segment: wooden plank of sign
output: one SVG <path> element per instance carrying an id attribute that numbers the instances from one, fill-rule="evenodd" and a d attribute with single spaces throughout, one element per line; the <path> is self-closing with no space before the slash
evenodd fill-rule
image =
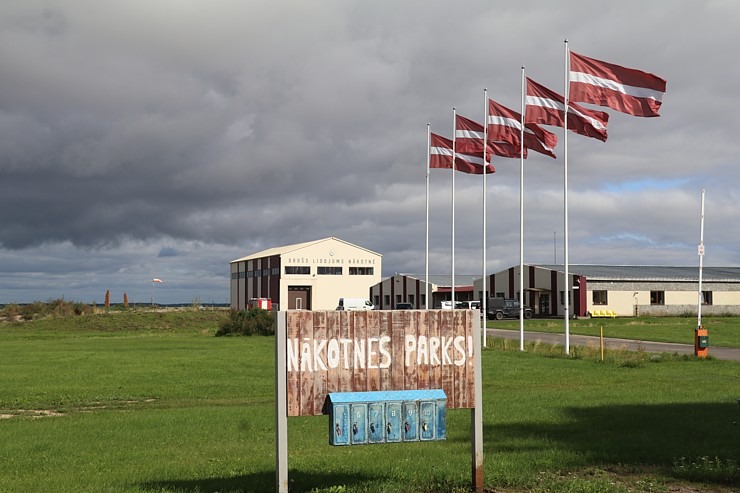
<path id="1" fill-rule="evenodd" d="M 342 353 L 340 361 L 340 384 L 339 391 L 346 392 L 352 390 L 352 385 L 353 381 L 352 376 L 353 360 L 346 350 L 342 349 Z M 339 320 L 339 328 L 341 340 L 351 340 L 353 336 L 351 332 L 350 321 L 350 316 L 352 312 L 342 311 L 336 311 L 335 313 Z"/>
<path id="2" fill-rule="evenodd" d="M 393 312 L 385 311 L 378 312 L 379 318 L 379 339 L 391 341 L 391 317 Z M 387 365 L 386 357 L 381 354 L 380 357 L 381 366 L 380 371 L 380 390 L 385 391 L 394 390 L 392 386 L 391 367 Z M 387 351 L 390 347 L 388 343 L 386 346 Z"/>
<path id="3" fill-rule="evenodd" d="M 314 370 L 313 409 L 313 414 L 321 414 L 327 392 L 328 367 L 324 363 L 323 358 L 314 356 L 313 366 Z M 326 349 L 325 347 L 327 339 L 326 318 L 328 312 L 322 311 L 313 312 L 313 339 L 311 342 L 317 354 L 326 354 Z M 322 343 L 324 347 L 323 351 L 317 350 Z"/>
<path id="4" fill-rule="evenodd" d="M 314 379 L 312 373 L 308 371 L 313 365 L 313 358 L 310 352 L 303 352 L 304 343 L 308 345 L 312 345 L 313 339 L 313 312 L 306 312 L 303 318 L 303 324 L 299 341 L 299 346 L 301 354 L 301 360 L 300 364 L 301 372 L 301 388 L 300 392 L 301 396 L 301 415 L 314 415 Z"/>
<path id="5" fill-rule="evenodd" d="M 392 390 L 405 390 L 404 373 L 404 343 L 405 331 L 403 311 L 394 311 L 389 314 L 391 330 L 391 353 L 392 357 L 391 368 L 391 382 Z"/>
<path id="6" fill-rule="evenodd" d="M 413 390 L 418 388 L 417 364 L 418 356 L 418 347 L 416 351 L 410 352 L 410 354 L 404 354 L 404 360 L 408 359 L 409 363 L 408 365 L 404 367 L 404 390 Z M 406 336 L 410 336 L 416 338 L 417 332 L 416 321 L 412 311 L 404 310 L 400 313 L 404 321 L 404 342 Z"/>
<path id="7" fill-rule="evenodd" d="M 439 311 L 426 311 L 427 315 L 426 321 L 428 326 L 430 341 L 434 341 L 435 348 L 430 342 L 430 362 L 429 388 L 436 389 L 442 388 L 441 348 Z M 434 355 L 433 359 L 431 355 Z"/>
<path id="8" fill-rule="evenodd" d="M 426 311 L 412 311 L 413 324 L 417 327 L 417 352 L 421 355 L 417 369 L 417 389 L 428 389 L 430 381 L 430 342 Z"/>
<path id="9" fill-rule="evenodd" d="M 353 322 L 353 332 L 352 336 L 356 343 L 354 349 L 354 357 L 353 384 L 352 391 L 357 392 L 365 391 L 367 388 L 367 371 L 365 367 L 367 358 L 366 351 L 365 336 L 367 332 L 367 321 L 366 312 L 354 312 L 350 315 Z"/>
<path id="10" fill-rule="evenodd" d="M 444 335 L 441 351 L 442 365 L 441 371 L 442 377 L 442 388 L 447 396 L 447 405 L 449 409 L 456 409 L 455 386 L 455 376 L 454 365 L 447 359 L 452 355 L 449 349 L 453 346 L 448 346 L 450 337 L 454 337 L 454 312 L 457 310 L 442 310 L 439 312 L 441 325 L 444 329 L 442 332 Z"/>
<path id="11" fill-rule="evenodd" d="M 367 391 L 376 391 L 380 389 L 380 370 L 379 366 L 381 358 L 381 355 L 379 350 L 380 316 L 379 312 L 375 311 L 367 312 L 367 336 L 366 349 L 367 387 Z"/>
<path id="12" fill-rule="evenodd" d="M 287 313 L 286 336 L 287 344 L 293 344 L 293 341 L 298 340 L 298 345 L 293 345 L 294 349 L 293 353 L 298 356 L 293 361 L 297 360 L 297 364 L 292 371 L 287 372 L 287 410 L 288 416 L 301 416 L 300 380 L 301 382 L 300 363 L 300 352 L 301 328 L 304 323 L 300 315 L 305 312 L 289 311 Z M 289 366 L 292 363 L 288 361 Z"/>
<path id="13" fill-rule="evenodd" d="M 328 368 L 327 375 L 326 389 L 327 393 L 337 392 L 341 391 L 340 379 L 341 369 L 341 359 L 338 365 L 332 365 L 332 362 L 339 358 L 339 353 L 334 353 L 333 349 L 338 348 L 338 344 L 329 346 L 329 342 L 326 351 Z M 327 341 L 339 341 L 341 337 L 340 328 L 340 320 L 339 315 L 342 311 L 328 311 L 326 314 L 326 337 Z"/>
<path id="14" fill-rule="evenodd" d="M 457 408 L 462 408 L 467 407 L 466 382 L 467 382 L 465 369 L 465 365 L 460 364 L 459 358 L 461 358 L 457 345 L 453 344 L 453 361 L 455 362 L 453 366 L 454 370 L 455 386 L 454 384 L 456 399 L 455 404 Z M 466 339 L 462 343 L 464 347 L 467 346 L 466 333 L 467 310 L 454 310 L 454 338 L 462 337 Z"/>

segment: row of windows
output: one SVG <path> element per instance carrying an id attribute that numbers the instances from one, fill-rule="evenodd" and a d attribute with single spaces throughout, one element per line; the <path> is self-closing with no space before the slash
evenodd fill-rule
<path id="1" fill-rule="evenodd" d="M 273 275 L 279 275 L 279 269 L 280 268 L 265 269 L 253 271 L 241 272 L 231 272 L 231 279 L 238 279 L 259 277 Z"/>
<path id="2" fill-rule="evenodd" d="M 391 304 L 391 296 L 387 294 L 383 296 L 383 305 L 387 306 Z M 408 294 L 405 302 L 407 302 L 415 306 L 415 298 L 414 294 Z M 420 294 L 419 296 L 420 306 L 425 306 L 426 298 L 426 294 Z M 404 302 L 402 295 L 396 293 L 395 298 L 395 303 L 400 303 Z M 377 294 L 374 297 L 374 304 L 379 307 L 380 304 L 380 298 Z"/>
<path id="3" fill-rule="evenodd" d="M 607 290 L 594 290 L 592 293 L 592 301 L 593 305 L 607 305 L 608 301 Z M 650 305 L 665 305 L 665 291 L 650 291 Z M 702 305 L 712 305 L 712 291 L 702 291 Z"/>
<path id="4" fill-rule="evenodd" d="M 277 268 L 259 270 L 244 272 L 232 272 L 231 279 L 238 279 L 249 278 L 272 275 L 274 276 L 279 275 L 280 269 Z M 285 266 L 284 270 L 286 275 L 310 275 L 310 266 Z M 343 267 L 329 266 L 317 266 L 317 275 L 343 275 Z M 374 267 L 349 267 L 348 275 L 374 275 Z"/>

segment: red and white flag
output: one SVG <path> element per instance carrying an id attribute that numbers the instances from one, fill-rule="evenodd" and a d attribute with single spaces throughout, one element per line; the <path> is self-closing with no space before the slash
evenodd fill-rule
<path id="1" fill-rule="evenodd" d="M 521 136 L 521 114 L 510 109 L 490 99 L 489 100 L 488 123 L 488 139 L 493 140 L 499 140 L 509 142 L 518 149 Z M 557 143 L 557 136 L 533 123 L 525 123 L 524 138 L 525 148 L 556 158 L 553 149 Z"/>
<path id="2" fill-rule="evenodd" d="M 564 97 L 528 78 L 526 82 L 525 113 L 525 122 L 530 123 L 536 123 L 564 127 L 565 102 Z M 608 113 L 587 109 L 575 103 L 570 103 L 568 107 L 568 129 L 582 135 L 607 141 L 607 133 Z"/>
<path id="3" fill-rule="evenodd" d="M 649 73 L 594 59 L 570 52 L 569 93 L 569 101 L 584 102 L 609 107 L 621 112 L 640 117 L 658 117 L 663 95 L 666 90 L 666 80 Z"/>
<path id="4" fill-rule="evenodd" d="M 447 169 L 452 169 L 452 141 L 444 137 L 431 133 L 430 161 L 430 168 Z M 461 153 L 456 150 L 455 169 L 470 174 L 483 174 L 485 168 L 486 175 L 495 172 L 494 168 L 490 163 L 484 166 L 482 152 L 470 154 Z"/>
<path id="5" fill-rule="evenodd" d="M 460 115 L 456 115 L 456 151 L 467 153 L 482 154 L 483 149 L 484 129 L 482 125 L 474 121 Z M 509 158 L 520 158 L 520 152 L 519 145 L 515 145 L 510 142 L 498 139 L 492 139 L 489 135 L 487 145 L 486 156 L 488 161 L 492 155 Z M 527 151 L 525 146 L 524 157 L 527 158 Z"/>
<path id="6" fill-rule="evenodd" d="M 163 281 L 162 280 L 158 278 L 156 278 L 152 279 L 152 282 L 155 283 L 163 283 Z"/>

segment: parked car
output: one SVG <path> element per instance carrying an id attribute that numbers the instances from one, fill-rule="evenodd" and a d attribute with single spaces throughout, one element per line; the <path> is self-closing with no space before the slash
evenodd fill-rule
<path id="1" fill-rule="evenodd" d="M 397 310 L 409 310 L 414 309 L 413 305 L 410 303 L 403 302 L 399 303 L 396 303 L 395 308 Z"/>
<path id="2" fill-rule="evenodd" d="M 376 307 L 369 300 L 362 298 L 339 298 L 338 305 L 336 309 L 339 310 L 355 311 L 372 310 Z"/>
<path id="3" fill-rule="evenodd" d="M 476 309 L 480 310 L 480 301 L 474 301 L 458 301 L 454 304 L 456 309 Z M 441 309 L 452 309 L 452 301 L 441 301 Z"/>
<path id="4" fill-rule="evenodd" d="M 495 298 L 490 298 L 487 307 L 487 319 L 491 320 L 493 319 L 500 320 L 504 318 L 518 318 L 520 314 L 520 306 L 519 301 L 515 299 Z M 524 318 L 529 319 L 533 317 L 533 312 L 531 308 L 525 306 L 524 311 Z"/>

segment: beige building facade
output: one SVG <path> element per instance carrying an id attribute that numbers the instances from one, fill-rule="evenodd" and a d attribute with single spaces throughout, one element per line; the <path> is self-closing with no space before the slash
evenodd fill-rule
<path id="1" fill-rule="evenodd" d="M 381 280 L 382 255 L 334 237 L 268 249 L 234 260 L 230 262 L 231 281 L 230 294 L 230 307 L 237 310 L 245 309 L 253 298 L 266 298 L 271 300 L 273 309 L 288 310 L 296 309 L 317 310 L 332 310 L 337 307 L 339 298 L 345 297 L 370 298 L 370 287 Z"/>

